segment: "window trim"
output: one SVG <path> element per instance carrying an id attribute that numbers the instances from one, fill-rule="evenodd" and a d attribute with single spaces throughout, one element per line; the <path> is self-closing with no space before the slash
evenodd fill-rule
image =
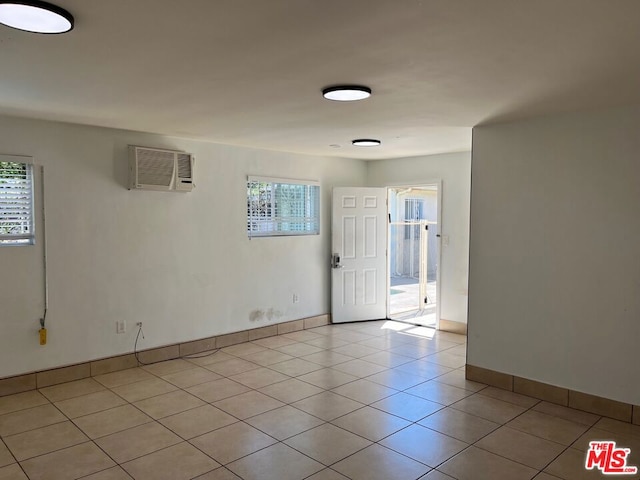
<path id="1" fill-rule="evenodd" d="M 317 228 L 313 230 L 275 230 L 258 232 L 250 228 L 250 223 L 252 218 L 251 209 L 248 205 L 247 212 L 247 234 L 249 238 L 288 236 L 297 236 L 320 235 L 321 212 L 320 189 L 321 186 L 319 181 L 312 180 L 294 179 L 274 177 L 258 176 L 249 175 L 247 178 L 247 202 L 249 203 L 250 199 L 248 190 L 251 183 L 262 183 L 288 185 L 301 185 L 307 187 L 317 187 L 316 203 L 316 210 L 315 214 L 312 218 Z M 295 217 L 303 220 L 308 217 Z M 274 215 L 274 223 L 277 221 Z"/>
<path id="2" fill-rule="evenodd" d="M 5 155 L 0 154 L 0 162 L 18 163 L 26 166 L 27 173 L 27 177 L 30 181 L 29 218 L 30 223 L 29 228 L 30 232 L 27 234 L 10 234 L 6 235 L 0 234 L 0 248 L 12 246 L 27 246 L 34 245 L 36 240 L 35 223 L 35 170 L 32 157 L 25 156 Z"/>

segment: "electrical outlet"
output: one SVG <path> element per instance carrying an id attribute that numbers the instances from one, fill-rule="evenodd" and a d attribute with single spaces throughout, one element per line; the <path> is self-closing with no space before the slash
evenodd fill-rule
<path id="1" fill-rule="evenodd" d="M 123 319 L 123 321 L 116 321 L 116 332 L 117 334 L 121 334 L 125 333 L 126 329 L 126 323 Z"/>
<path id="2" fill-rule="evenodd" d="M 292 303 L 296 304 L 297 303 L 299 302 L 299 298 L 298 294 L 294 293 L 292 296 Z"/>

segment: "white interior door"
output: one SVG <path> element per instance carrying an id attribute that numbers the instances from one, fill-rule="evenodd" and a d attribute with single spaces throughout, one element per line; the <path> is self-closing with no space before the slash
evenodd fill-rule
<path id="1" fill-rule="evenodd" d="M 335 323 L 379 319 L 385 318 L 387 297 L 386 286 L 386 252 L 387 214 L 386 197 L 388 191 L 384 188 L 337 187 L 333 189 L 332 228 L 332 321 Z"/>

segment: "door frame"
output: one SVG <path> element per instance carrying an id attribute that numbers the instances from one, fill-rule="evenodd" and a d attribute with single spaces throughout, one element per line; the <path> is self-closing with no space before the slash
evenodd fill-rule
<path id="1" fill-rule="evenodd" d="M 441 314 L 441 288 L 442 254 L 442 227 L 443 223 L 442 218 L 442 179 L 432 179 L 432 180 L 395 183 L 384 186 L 387 190 L 387 216 L 389 219 L 390 211 L 389 193 L 391 189 L 413 187 L 418 188 L 433 185 L 437 185 L 437 223 L 438 227 L 437 232 L 437 260 L 436 281 L 437 285 L 436 296 L 436 330 L 439 330 Z M 386 250 L 387 254 L 386 281 L 386 317 L 390 318 L 390 297 L 391 249 L 390 243 L 391 239 L 390 225 L 387 221 L 387 241 Z"/>

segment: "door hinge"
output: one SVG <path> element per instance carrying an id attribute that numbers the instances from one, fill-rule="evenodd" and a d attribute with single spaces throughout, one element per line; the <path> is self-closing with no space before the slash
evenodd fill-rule
<path id="1" fill-rule="evenodd" d="M 426 304 L 430 303 L 428 302 L 428 298 L 426 295 L 424 298 L 424 303 Z"/>

